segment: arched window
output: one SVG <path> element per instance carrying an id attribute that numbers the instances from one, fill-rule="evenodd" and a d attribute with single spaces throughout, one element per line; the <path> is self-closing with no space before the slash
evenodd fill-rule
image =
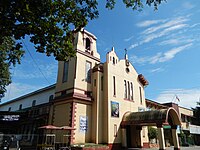
<path id="1" fill-rule="evenodd" d="M 49 101 L 52 101 L 54 97 L 52 96 L 54 95 L 50 95 L 49 97 Z"/>
<path id="2" fill-rule="evenodd" d="M 86 42 L 85 47 L 86 50 L 90 50 L 91 42 L 89 38 L 86 38 Z"/>
<path id="3" fill-rule="evenodd" d="M 131 100 L 133 100 L 133 83 L 131 81 Z"/>
<path id="4" fill-rule="evenodd" d="M 36 100 L 33 100 L 32 103 L 32 107 L 36 105 Z"/>
<path id="5" fill-rule="evenodd" d="M 115 58 L 113 56 L 113 64 L 115 64 Z"/>
<path id="6" fill-rule="evenodd" d="M 22 104 L 19 105 L 19 110 L 22 110 Z"/>
<path id="7" fill-rule="evenodd" d="M 127 99 L 127 87 L 126 80 L 124 80 L 124 98 Z"/>

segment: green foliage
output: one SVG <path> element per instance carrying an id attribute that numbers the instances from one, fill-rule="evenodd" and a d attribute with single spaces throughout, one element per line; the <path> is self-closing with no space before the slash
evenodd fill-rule
<path id="1" fill-rule="evenodd" d="M 192 123 L 196 125 L 200 125 L 200 102 L 197 102 L 197 106 L 194 108 L 192 108 L 193 112 L 194 116 L 193 114 L 194 118 L 192 118 Z"/>
<path id="2" fill-rule="evenodd" d="M 99 14 L 97 8 L 98 4 L 97 0 L 0 0 L 0 39 L 1 53 L 8 56 L 2 56 L 2 62 L 1 66 L 2 70 L 0 76 L 1 86 L 4 87 L 10 83 L 10 78 L 9 67 L 11 63 L 14 64 L 17 62 L 19 63 L 23 52 L 21 49 L 22 45 L 21 40 L 28 36 L 30 37 L 30 41 L 34 44 L 37 52 L 44 53 L 48 56 L 52 55 L 58 60 L 65 60 L 69 57 L 75 56 L 75 51 L 73 48 L 74 33 L 78 32 L 83 27 L 87 25 L 88 21 L 92 20 L 98 17 Z M 128 8 L 132 8 L 134 10 L 140 9 L 143 7 L 142 0 L 123 0 L 123 2 Z M 153 4 L 156 10 L 159 3 L 160 4 L 162 0 L 146 0 L 146 4 L 150 6 Z M 113 9 L 116 2 L 116 0 L 106 0 L 105 3 L 107 9 Z M 15 40 L 17 44 L 10 43 L 6 46 L 5 37 L 12 37 L 11 41 Z M 4 88 L 1 92 L 2 95 L 4 93 L 5 89 Z"/>
<path id="3" fill-rule="evenodd" d="M 4 37 L 4 38 L 1 45 L 0 46 L 0 69 L 0 100 L 4 95 L 5 90 L 6 92 L 6 86 L 10 84 L 11 82 L 11 78 L 9 70 L 9 68 L 11 65 L 15 65 L 16 63 L 20 63 L 20 58 L 23 56 L 24 52 L 23 50 L 17 50 L 13 48 L 16 47 L 20 49 L 20 45 L 19 44 L 15 45 L 15 41 L 10 37 Z"/>
<path id="4" fill-rule="evenodd" d="M 148 136 L 150 140 L 153 139 L 157 139 L 158 134 L 157 129 L 150 126 L 148 126 Z"/>

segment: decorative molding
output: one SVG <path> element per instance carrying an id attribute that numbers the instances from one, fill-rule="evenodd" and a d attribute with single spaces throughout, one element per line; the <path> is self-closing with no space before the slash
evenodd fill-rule
<path id="1" fill-rule="evenodd" d="M 70 117 L 71 115 L 70 122 L 70 126 L 73 128 L 75 128 L 76 124 L 76 117 L 77 107 L 77 103 L 73 102 L 71 104 L 71 108 Z M 73 144 L 75 140 L 75 132 L 73 129 L 71 132 L 71 137 L 69 137 L 70 139 L 70 143 Z"/>
<path id="2" fill-rule="evenodd" d="M 78 49 L 76 49 L 76 52 L 88 57 L 99 62 L 100 62 L 100 59 L 96 57 L 95 57 L 90 54 L 86 52 L 84 52 Z"/>

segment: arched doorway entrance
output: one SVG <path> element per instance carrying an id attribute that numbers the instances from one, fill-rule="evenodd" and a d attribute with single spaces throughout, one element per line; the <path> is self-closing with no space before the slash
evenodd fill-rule
<path id="1" fill-rule="evenodd" d="M 125 147 L 143 147 L 143 145 L 140 135 L 141 137 L 141 131 L 143 126 L 156 126 L 158 131 L 159 149 L 161 150 L 165 150 L 165 146 L 164 133 L 163 126 L 167 125 L 171 126 L 171 130 L 174 147 L 175 150 L 179 150 L 180 148 L 178 140 L 178 136 L 176 130 L 178 125 L 181 125 L 181 122 L 179 116 L 177 112 L 174 108 L 171 107 L 167 109 L 154 110 L 150 111 L 138 112 L 127 112 L 123 117 L 122 123 L 121 124 L 123 141 L 122 142 L 122 146 Z"/>

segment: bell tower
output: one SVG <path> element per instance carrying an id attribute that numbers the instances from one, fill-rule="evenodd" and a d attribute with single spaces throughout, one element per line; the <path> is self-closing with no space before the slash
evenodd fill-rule
<path id="1" fill-rule="evenodd" d="M 70 132 L 71 136 L 70 137 L 70 143 L 80 143 L 91 142 L 92 124 L 92 108 L 94 96 L 92 93 L 94 84 L 93 80 L 95 80 L 93 70 L 95 65 L 100 63 L 100 56 L 97 51 L 96 42 L 97 38 L 93 34 L 83 29 L 79 32 L 74 34 L 74 41 L 73 45 L 76 52 L 75 57 L 70 58 L 66 61 L 60 61 L 58 65 L 58 72 L 56 85 L 55 92 L 55 98 L 52 106 L 50 111 L 50 115 L 49 124 L 52 124 L 56 126 L 64 126 L 66 125 L 77 129 Z"/>
<path id="2" fill-rule="evenodd" d="M 58 97 L 68 95 L 80 95 L 85 96 L 90 94 L 92 90 L 92 69 L 95 65 L 96 64 L 100 63 L 100 56 L 98 52 L 97 53 L 96 42 L 97 38 L 91 33 L 83 29 L 82 30 L 74 35 L 74 49 L 76 52 L 76 56 L 72 58 L 70 58 L 66 61 L 60 61 L 58 65 L 58 73 L 56 86 L 55 97 Z"/>

